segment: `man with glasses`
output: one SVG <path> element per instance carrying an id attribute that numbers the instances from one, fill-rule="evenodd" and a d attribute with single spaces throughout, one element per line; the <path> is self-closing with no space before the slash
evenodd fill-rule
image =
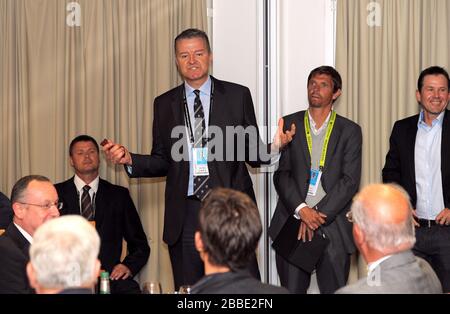
<path id="1" fill-rule="evenodd" d="M 49 179 L 43 176 L 35 175 L 30 175 L 22 178 L 17 181 L 12 190 L 11 197 L 12 208 L 14 212 L 13 221 L 7 228 L 5 232 L 0 238 L 0 294 L 29 294 L 34 292 L 29 284 L 26 273 L 26 266 L 29 260 L 29 247 L 33 240 L 33 236 L 37 228 L 47 221 L 59 216 L 59 210 L 62 206 L 58 199 L 58 195 L 52 183 Z"/>
<path id="2" fill-rule="evenodd" d="M 423 259 L 414 255 L 411 249 L 416 241 L 411 205 L 407 192 L 399 186 L 392 184 L 374 184 L 366 187 L 356 196 L 347 217 L 353 224 L 353 235 L 355 243 L 364 259 L 368 264 L 368 276 L 351 285 L 339 289 L 336 293 L 355 294 L 353 293 L 370 294 L 400 293 L 405 294 L 416 293 L 442 293 L 442 287 L 436 274 L 428 263 Z"/>

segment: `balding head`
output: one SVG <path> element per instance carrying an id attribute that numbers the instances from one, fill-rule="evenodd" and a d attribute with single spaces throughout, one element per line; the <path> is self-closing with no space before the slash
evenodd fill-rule
<path id="1" fill-rule="evenodd" d="M 370 248 L 386 254 L 390 254 L 411 248 L 415 242 L 414 227 L 412 217 L 412 210 L 408 194 L 399 186 L 391 184 L 374 184 L 366 187 L 359 193 L 355 197 L 351 210 L 355 227 L 364 235 L 364 240 Z"/>

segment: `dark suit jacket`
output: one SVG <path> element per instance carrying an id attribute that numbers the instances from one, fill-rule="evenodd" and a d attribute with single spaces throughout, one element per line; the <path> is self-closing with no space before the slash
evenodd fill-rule
<path id="1" fill-rule="evenodd" d="M 285 288 L 263 283 L 251 276 L 248 272 L 244 271 L 233 272 L 229 272 L 221 273 L 217 273 L 205 276 L 192 287 L 191 294 L 289 294 L 289 291 Z"/>
<path id="2" fill-rule="evenodd" d="M 411 204 L 415 209 L 417 201 L 415 167 L 414 157 L 415 159 L 415 143 L 417 132 L 417 126 L 419 115 L 415 115 L 395 122 L 390 139 L 390 148 L 386 156 L 386 160 L 385 165 L 382 171 L 383 183 L 393 182 L 402 186 L 408 193 L 411 199 Z M 441 164 L 442 182 L 444 203 L 446 208 L 450 208 L 450 115 L 449 110 L 445 110 L 442 128 L 441 149 Z"/>
<path id="3" fill-rule="evenodd" d="M 8 227 L 5 232 L 0 238 L 0 294 L 30 294 L 35 292 L 30 286 L 26 273 L 26 266 L 29 261 L 29 248 L 30 244 L 12 222 Z"/>
<path id="4" fill-rule="evenodd" d="M 351 231 L 352 227 L 345 216 L 350 206 L 353 197 L 359 188 L 361 172 L 361 157 L 362 135 L 360 127 L 355 123 L 343 117 L 337 115 L 334 127 L 330 138 L 326 157 L 326 161 L 321 179 L 322 187 L 327 194 L 317 205 L 319 211 L 327 215 L 326 222 L 322 230 L 330 238 L 331 248 L 335 251 L 345 251 L 350 254 L 354 252 L 355 248 Z M 279 196 L 278 202 L 269 229 L 269 235 L 275 239 L 289 216 L 294 214 L 296 208 L 306 200 L 309 185 L 310 175 L 311 159 L 307 144 L 304 126 L 304 116 L 307 111 L 301 111 L 284 117 L 285 125 L 289 126 L 294 122 L 296 126 L 296 135 L 281 154 L 279 166 L 274 175 L 274 184 Z"/>
<path id="5" fill-rule="evenodd" d="M 95 216 L 96 228 L 101 239 L 101 247 L 99 257 L 103 269 L 111 273 L 113 267 L 119 263 L 126 265 L 131 271 L 133 276 L 136 275 L 147 262 L 150 252 L 146 235 L 144 231 L 138 214 L 129 193 L 128 189 L 120 186 L 114 185 L 100 178 L 99 185 L 95 200 Z M 61 215 L 74 214 L 79 215 L 80 211 L 79 198 L 73 178 L 55 185 L 59 198 L 64 203 Z M 122 248 L 122 238 L 126 240 L 129 253 L 122 262 L 120 260 Z"/>
<path id="6" fill-rule="evenodd" d="M 412 251 L 408 250 L 403 252 L 397 253 L 381 263 L 377 267 L 372 273 L 370 286 L 368 282 L 367 277 L 363 278 L 351 285 L 342 288 L 335 292 L 338 294 L 408 294 L 442 293 L 442 286 L 437 276 L 429 264 L 421 258 L 413 255 Z"/>
<path id="7" fill-rule="evenodd" d="M 181 233 L 184 220 L 184 210 L 188 188 L 189 174 L 189 162 L 187 146 L 188 137 L 185 132 L 183 101 L 184 83 L 156 98 L 154 104 L 153 139 L 153 145 L 151 155 L 142 155 L 132 154 L 132 172 L 131 177 L 167 177 L 165 196 L 165 211 L 163 240 L 170 245 L 175 244 Z M 223 146 L 209 147 L 215 155 L 222 149 L 225 155 L 234 153 L 234 157 L 244 150 L 245 154 L 240 160 L 226 161 L 220 161 L 216 160 L 208 162 L 210 177 L 209 183 L 211 187 L 225 187 L 241 191 L 255 199 L 252 183 L 246 166 L 246 162 L 254 168 L 269 160 L 262 160 L 260 152 L 267 153 L 269 146 L 261 143 L 250 92 L 247 87 L 228 82 L 222 81 L 212 78 L 214 85 L 214 102 L 210 112 L 209 122 L 210 130 L 213 125 L 216 130 L 221 129 L 223 136 Z M 244 145 L 238 146 L 236 142 L 232 145 L 225 140 L 226 127 L 232 127 L 241 126 L 245 128 L 252 127 L 257 132 L 254 137 L 247 138 Z M 173 158 L 171 152 L 172 148 L 181 142 L 185 144 L 180 150 L 184 157 L 182 161 L 178 161 Z M 171 134 L 173 129 L 182 125 L 180 134 L 173 138 Z M 216 136 L 218 141 L 221 139 Z"/>
<path id="8" fill-rule="evenodd" d="M 12 222 L 13 213 L 9 199 L 2 193 L 0 191 L 0 229 L 6 229 L 8 225 Z"/>

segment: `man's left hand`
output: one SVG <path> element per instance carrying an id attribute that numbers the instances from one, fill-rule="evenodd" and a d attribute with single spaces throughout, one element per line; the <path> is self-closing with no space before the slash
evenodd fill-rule
<path id="1" fill-rule="evenodd" d="M 450 209 L 446 208 L 438 214 L 436 218 L 436 222 L 441 225 L 450 225 Z"/>
<path id="2" fill-rule="evenodd" d="M 110 276 L 111 280 L 113 280 L 126 279 L 132 275 L 130 269 L 126 266 L 123 264 L 117 264 L 113 269 L 111 274 Z"/>
<path id="3" fill-rule="evenodd" d="M 282 149 L 290 142 L 291 142 L 296 132 L 296 127 L 294 123 L 291 124 L 290 129 L 285 132 L 283 132 L 284 126 L 284 119 L 280 118 L 278 122 L 278 127 L 272 144 L 271 145 L 271 152 L 273 153 L 277 153 Z"/>

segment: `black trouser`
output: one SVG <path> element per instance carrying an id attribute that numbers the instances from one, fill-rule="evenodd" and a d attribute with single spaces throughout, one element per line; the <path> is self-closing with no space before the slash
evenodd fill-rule
<path id="1" fill-rule="evenodd" d="M 436 273 L 442 285 L 444 293 L 450 293 L 450 226 L 432 225 L 430 226 L 424 226 L 416 227 L 416 243 L 413 249 L 414 254 L 426 260 L 431 266 Z"/>
<path id="2" fill-rule="evenodd" d="M 315 268 L 319 289 L 322 294 L 331 294 L 346 284 L 346 280 L 339 280 L 338 277 L 343 278 L 348 278 L 350 267 L 350 255 L 344 252 L 341 254 L 340 258 L 344 259 L 342 263 L 336 263 L 330 255 L 328 249 L 324 251 Z M 291 264 L 278 254 L 276 254 L 276 264 L 281 283 L 282 286 L 288 289 L 291 293 L 298 294 L 306 294 L 310 284 L 311 278 L 311 274 L 298 267 Z M 343 272 L 344 275 L 337 276 L 336 271 Z M 337 264 L 344 265 L 342 269 L 338 269 Z"/>
<path id="3" fill-rule="evenodd" d="M 168 247 L 171 261 L 174 280 L 175 290 L 178 290 L 181 285 L 194 285 L 198 280 L 204 276 L 204 266 L 195 247 L 194 238 L 195 232 L 198 228 L 198 213 L 200 208 L 201 202 L 190 197 L 186 202 L 186 210 L 182 234 L 179 240 L 173 245 Z M 260 279 L 260 275 L 255 254 L 253 254 L 251 262 L 248 269 L 255 278 Z"/>

